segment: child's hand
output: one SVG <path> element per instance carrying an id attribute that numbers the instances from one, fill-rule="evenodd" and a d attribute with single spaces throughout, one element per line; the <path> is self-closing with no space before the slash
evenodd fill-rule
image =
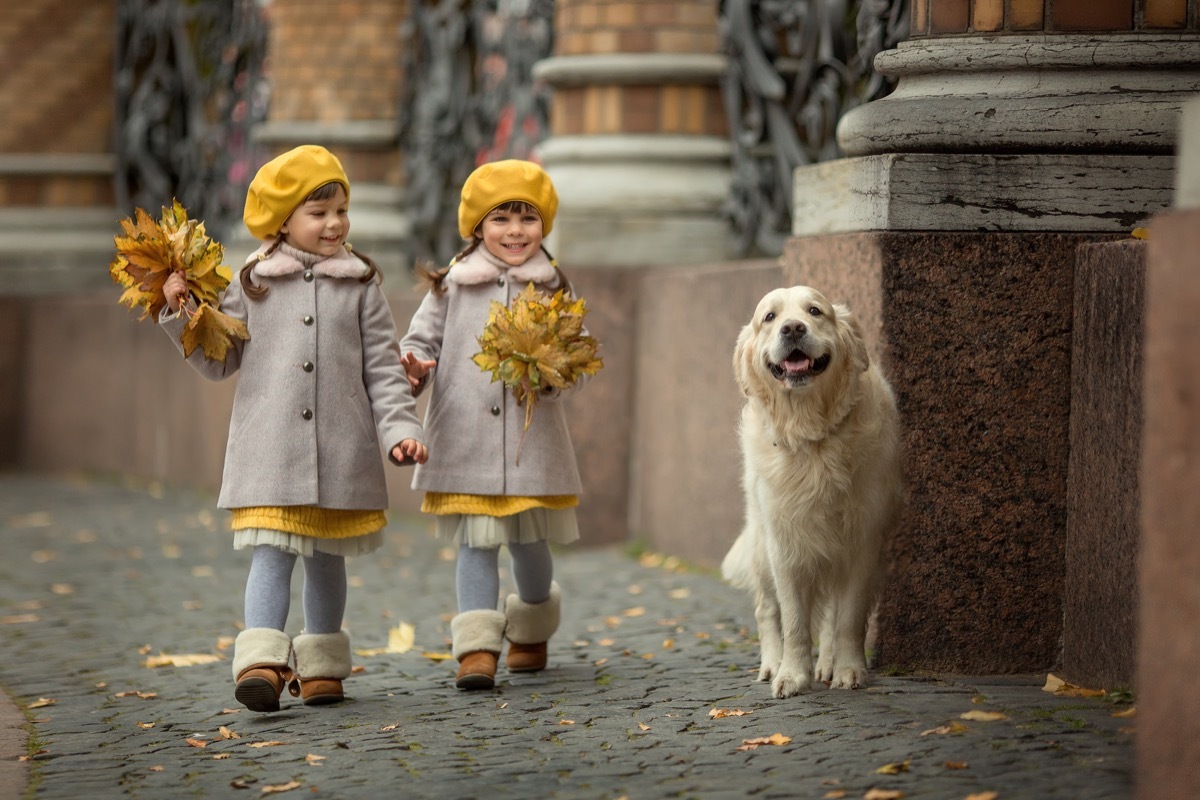
<path id="1" fill-rule="evenodd" d="M 415 463 L 422 464 L 426 463 L 428 456 L 428 451 L 425 445 L 413 439 L 406 439 L 393 448 L 391 455 L 397 462 L 414 461 Z"/>
<path id="2" fill-rule="evenodd" d="M 187 283 L 182 269 L 171 274 L 164 283 L 163 289 L 164 297 L 171 312 L 178 312 L 183 298 L 185 298 L 188 293 Z"/>
<path id="3" fill-rule="evenodd" d="M 401 362 L 404 367 L 411 387 L 415 391 L 419 388 L 422 380 L 432 368 L 436 366 L 437 362 L 433 360 L 424 361 L 420 360 L 410 351 L 401 355 Z"/>

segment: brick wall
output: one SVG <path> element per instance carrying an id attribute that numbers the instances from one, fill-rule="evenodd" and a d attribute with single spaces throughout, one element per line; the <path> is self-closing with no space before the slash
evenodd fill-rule
<path id="1" fill-rule="evenodd" d="M 914 0 L 912 4 L 912 36 L 1011 33 L 1033 32 L 1062 33 L 1089 32 L 1178 31 L 1198 29 L 1195 0 Z M 1189 3 L 1192 7 L 1189 21 Z"/>
<path id="2" fill-rule="evenodd" d="M 626 0 L 560 0 L 557 6 L 555 56 L 622 54 L 711 54 L 719 51 L 715 4 L 709 0 L 660 0 L 653 2 L 630 2 Z M 553 135 L 610 134 L 668 134 L 726 136 L 727 130 L 720 92 L 717 86 L 654 84 L 639 85 L 598 85 L 558 88 L 552 109 L 550 125 Z"/>
<path id="3" fill-rule="evenodd" d="M 5 122 L 0 128 L 0 153 L 16 161 L 0 181 L 0 207 L 112 205 L 111 175 L 78 170 L 75 174 L 44 174 L 29 155 L 104 154 L 110 152 L 112 124 L 112 73 L 115 3 L 68 0 L 25 0 L 8 4 L 0 18 L 0 112 Z"/>

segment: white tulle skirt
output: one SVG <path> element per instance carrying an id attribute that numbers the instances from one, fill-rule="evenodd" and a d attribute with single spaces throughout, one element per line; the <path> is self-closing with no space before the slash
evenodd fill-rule
<path id="1" fill-rule="evenodd" d="M 320 538 L 307 536 L 265 528 L 249 528 L 234 532 L 234 548 L 238 550 L 252 548 L 259 545 L 269 545 L 305 557 L 310 557 L 317 552 L 346 557 L 358 556 L 370 553 L 380 548 L 385 540 L 382 529 L 364 535 L 341 538 Z"/>
<path id="2" fill-rule="evenodd" d="M 526 544 L 545 540 L 555 544 L 568 544 L 579 539 L 579 532 L 574 508 L 558 509 L 534 508 L 511 515 L 500 517 L 481 515 L 449 514 L 436 516 L 436 531 L 439 538 L 457 545 L 465 543 L 474 548 L 490 548 L 511 543 Z"/>

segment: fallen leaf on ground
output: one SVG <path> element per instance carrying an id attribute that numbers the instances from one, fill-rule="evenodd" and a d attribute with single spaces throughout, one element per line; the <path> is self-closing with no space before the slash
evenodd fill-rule
<path id="1" fill-rule="evenodd" d="M 1121 711 L 1113 712 L 1111 716 L 1119 718 L 1132 718 L 1136 716 L 1136 707 L 1131 707 Z"/>
<path id="2" fill-rule="evenodd" d="M 638 725 L 639 729 L 643 731 L 648 731 L 652 729 L 649 725 L 642 723 L 639 722 Z"/>
<path id="3" fill-rule="evenodd" d="M 285 744 L 284 742 L 275 740 L 270 741 L 247 743 L 247 747 L 259 748 L 277 746 L 281 746 Z"/>
<path id="4" fill-rule="evenodd" d="M 285 784 L 265 785 L 261 788 L 261 793 L 266 794 L 280 793 L 290 791 L 298 788 L 303 784 L 294 780 Z"/>
<path id="5" fill-rule="evenodd" d="M 22 624 L 40 622 L 40 616 L 36 614 L 20 614 L 16 615 L 0 616 L 0 624 Z"/>
<path id="6" fill-rule="evenodd" d="M 52 593 L 62 596 L 67 595 L 72 595 L 75 591 L 73 585 L 64 583 L 56 583 L 51 585 L 51 589 Z"/>
<path id="7" fill-rule="evenodd" d="M 969 765 L 967 762 L 957 761 L 948 761 L 944 762 L 944 768 L 951 770 L 960 770 L 967 769 Z"/>
<path id="8" fill-rule="evenodd" d="M 1008 719 L 1008 716 L 1002 712 L 984 711 L 969 711 L 960 715 L 960 718 L 972 721 L 977 721 L 982 722 Z"/>
<path id="9" fill-rule="evenodd" d="M 385 654 L 396 654 L 405 653 L 412 649 L 415 639 L 415 631 L 414 626 L 408 623 L 403 623 L 389 629 L 388 642 L 385 647 L 355 650 L 356 655 L 367 656 L 375 656 Z"/>
<path id="10" fill-rule="evenodd" d="M 150 729 L 154 728 L 156 723 L 150 722 L 137 722 L 137 727 L 144 729 Z"/>
<path id="11" fill-rule="evenodd" d="M 227 740 L 232 739 L 240 739 L 241 735 L 224 726 L 220 726 L 219 731 L 222 738 Z"/>
<path id="12" fill-rule="evenodd" d="M 156 765 L 148 768 L 148 771 L 155 772 L 162 772 L 166 769 L 160 765 Z"/>
<path id="13" fill-rule="evenodd" d="M 1149 229 L 1145 227 L 1136 227 L 1131 232 L 1131 236 L 1136 239 L 1144 240 L 1149 238 Z"/>
<path id="14" fill-rule="evenodd" d="M 141 699 L 154 699 L 158 697 L 157 692 L 126 691 L 117 693 L 113 696 L 116 698 L 121 698 L 135 696 Z"/>
<path id="15" fill-rule="evenodd" d="M 684 587 L 671 590 L 668 592 L 668 596 L 672 599 L 687 599 L 690 595 L 690 589 Z"/>
<path id="16" fill-rule="evenodd" d="M 305 761 L 311 765 L 319 766 L 322 761 L 326 760 L 326 756 L 311 754 L 307 754 L 305 757 Z"/>
<path id="17" fill-rule="evenodd" d="M 20 516 L 10 517 L 7 522 L 8 527 L 16 529 L 47 527 L 52 526 L 53 522 L 51 515 L 47 512 L 32 512 L 32 513 Z"/>
<path id="18" fill-rule="evenodd" d="M 143 666 L 149 668 L 157 668 L 167 666 L 184 667 L 209 664 L 224 660 L 222 656 L 214 654 L 167 654 L 161 653 L 155 656 L 149 656 L 143 662 Z"/>
<path id="19" fill-rule="evenodd" d="M 626 609 L 622 613 L 623 616 L 633 618 L 645 615 L 646 609 L 640 606 Z"/>
<path id="20" fill-rule="evenodd" d="M 453 657 L 452 653 L 448 652 L 422 652 L 422 657 L 435 661 L 443 661 L 452 659 Z"/>
<path id="21" fill-rule="evenodd" d="M 780 733 L 775 733 L 768 737 L 757 737 L 743 740 L 743 745 L 735 749 L 738 751 L 743 751 L 752 750 L 764 745 L 777 746 L 786 745 L 792 741 L 791 737 L 786 736 Z"/>
<path id="22" fill-rule="evenodd" d="M 935 735 L 957 734 L 969 730 L 968 726 L 956 721 L 952 721 L 937 728 L 931 729 L 921 732 L 920 736 Z"/>
<path id="23" fill-rule="evenodd" d="M 1103 689 L 1088 689 L 1071 684 L 1052 674 L 1049 674 L 1042 690 L 1060 696 L 1083 698 L 1106 696 L 1107 692 Z"/>
<path id="24" fill-rule="evenodd" d="M 891 775 L 895 775 L 909 771 L 911 760 L 906 760 L 902 762 L 896 762 L 887 764 L 875 770 L 876 774 Z"/>
<path id="25" fill-rule="evenodd" d="M 989 791 L 988 792 L 974 793 L 967 796 L 964 800 L 996 800 L 999 796 L 998 792 Z"/>
<path id="26" fill-rule="evenodd" d="M 28 704 L 25 708 L 33 709 L 56 705 L 57 700 L 50 698 L 44 698 L 44 697 Z"/>
<path id="27" fill-rule="evenodd" d="M 400 727 L 399 723 L 393 723 L 381 727 L 379 730 L 383 732 L 391 731 L 399 729 Z"/>
<path id="28" fill-rule="evenodd" d="M 898 790 L 893 790 L 874 788 L 863 795 L 863 800 L 902 800 L 905 796 L 903 792 Z"/>
<path id="29" fill-rule="evenodd" d="M 718 719 L 728 717 L 738 717 L 747 715 L 753 712 L 740 709 L 731 709 L 713 708 L 708 713 L 709 718 Z"/>
<path id="30" fill-rule="evenodd" d="M 847 797 L 847 791 L 840 789 L 839 789 L 829 791 L 823 796 L 824 800 L 838 800 Z"/>
<path id="31" fill-rule="evenodd" d="M 190 745 L 194 747 L 201 748 L 205 748 L 209 742 L 205 740 L 194 738 L 187 738 L 185 741 Z"/>
<path id="32" fill-rule="evenodd" d="M 216 754 L 212 756 L 212 760 L 224 760 L 230 758 L 230 754 L 226 753 L 219 753 L 221 754 Z"/>
<path id="33" fill-rule="evenodd" d="M 567 719 L 563 719 L 558 721 L 559 726 L 565 726 L 574 725 L 576 721 Z"/>

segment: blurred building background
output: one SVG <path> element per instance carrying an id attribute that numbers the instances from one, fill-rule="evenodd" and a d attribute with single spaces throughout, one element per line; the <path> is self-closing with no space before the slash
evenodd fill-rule
<path id="1" fill-rule="evenodd" d="M 778 284 L 809 283 L 856 308 L 897 390 L 904 429 L 911 506 L 892 546 L 890 583 L 879 612 L 878 660 L 900 669 L 1009 672 L 1057 666 L 1081 682 L 1133 686 L 1139 657 L 1167 676 L 1200 656 L 1200 635 L 1181 644 L 1175 622 L 1200 614 L 1194 525 L 1198 451 L 1194 367 L 1198 184 L 1196 114 L 1182 111 L 1200 88 L 1198 0 L 260 0 L 25 0 L 0 18 L 0 464 L 10 468 L 123 475 L 213 489 L 219 480 L 232 386 L 201 384 L 158 335 L 120 306 L 107 269 L 119 218 L 178 199 L 224 243 L 234 267 L 254 248 L 239 225 L 244 186 L 259 164 L 298 143 L 321 143 L 339 154 L 353 183 L 353 242 L 383 264 L 395 316 L 402 330 L 419 301 L 410 276 L 415 260 L 443 263 L 460 245 L 453 227 L 458 187 L 478 162 L 515 155 L 545 164 L 562 197 L 550 248 L 590 304 L 589 325 L 604 345 L 605 369 L 571 409 L 586 493 L 580 517 L 588 543 L 636 542 L 711 567 L 740 530 L 742 506 L 734 425 L 740 402 L 729 367 L 734 339 L 761 295 Z M 1161 782 L 1196 780 L 1196 762 L 1176 745 L 1142 736 L 1143 768 Z M 393 507 L 412 512 L 420 502 L 394 470 Z"/>

